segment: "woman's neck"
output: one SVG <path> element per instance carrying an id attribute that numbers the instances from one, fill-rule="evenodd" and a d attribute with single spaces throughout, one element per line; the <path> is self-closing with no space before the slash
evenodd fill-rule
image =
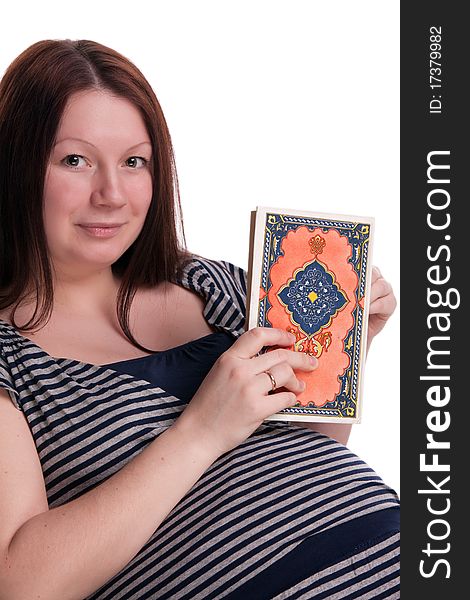
<path id="1" fill-rule="evenodd" d="M 67 317 L 80 318 L 104 319 L 114 322 L 116 315 L 117 298 L 120 282 L 110 269 L 107 271 L 102 271 L 86 277 L 53 277 L 53 305 L 51 319 L 55 316 L 62 319 Z M 29 291 L 25 296 L 15 311 L 15 322 L 20 323 L 26 323 L 32 318 L 36 307 L 36 295 L 35 291 Z M 11 323 L 11 308 L 0 311 L 0 318 Z"/>
<path id="2" fill-rule="evenodd" d="M 81 315 L 85 316 L 106 315 L 115 314 L 117 302 L 117 295 L 120 283 L 118 278 L 116 278 L 110 269 L 85 276 L 79 277 L 76 276 L 56 278 L 54 281 L 54 310 L 63 314 Z"/>

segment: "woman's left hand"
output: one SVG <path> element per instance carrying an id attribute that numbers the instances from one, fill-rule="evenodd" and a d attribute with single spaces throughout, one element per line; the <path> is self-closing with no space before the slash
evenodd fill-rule
<path id="1" fill-rule="evenodd" d="M 371 291 L 369 311 L 367 347 L 369 347 L 373 339 L 383 328 L 388 320 L 395 310 L 397 303 L 391 284 L 383 278 L 381 272 L 377 267 L 373 266 L 372 270 Z"/>

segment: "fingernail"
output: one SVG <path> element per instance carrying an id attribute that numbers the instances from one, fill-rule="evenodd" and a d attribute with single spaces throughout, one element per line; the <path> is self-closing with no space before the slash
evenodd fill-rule
<path id="1" fill-rule="evenodd" d="M 312 365 L 316 366 L 318 363 L 318 362 L 317 358 L 313 356 L 309 356 L 309 357 L 311 361 Z"/>
<path id="2" fill-rule="evenodd" d="M 304 381 L 300 381 L 300 388 L 302 391 L 305 390 L 306 386 L 306 383 Z"/>

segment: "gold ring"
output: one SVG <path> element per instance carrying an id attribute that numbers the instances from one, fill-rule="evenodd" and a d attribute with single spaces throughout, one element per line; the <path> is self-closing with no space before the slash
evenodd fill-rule
<path id="1" fill-rule="evenodd" d="M 276 387 L 276 381 L 274 377 L 271 372 L 267 370 L 265 372 L 269 377 L 271 381 L 272 386 L 272 390 L 270 391 L 275 391 Z"/>

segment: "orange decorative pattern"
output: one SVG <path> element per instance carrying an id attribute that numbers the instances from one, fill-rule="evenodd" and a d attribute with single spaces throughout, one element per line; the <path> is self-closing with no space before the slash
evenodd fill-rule
<path id="1" fill-rule="evenodd" d="M 312 231 L 306 226 L 300 226 L 287 232 L 281 243 L 281 253 L 270 269 L 271 286 L 267 295 L 269 306 L 266 317 L 273 327 L 280 327 L 295 334 L 296 340 L 293 349 L 318 357 L 319 367 L 313 372 L 308 374 L 300 372 L 296 375 L 307 384 L 306 390 L 298 396 L 299 405 L 320 407 L 335 400 L 341 389 L 341 378 L 350 366 L 350 356 L 345 350 L 345 341 L 354 323 L 353 312 L 356 307 L 356 292 L 359 282 L 357 274 L 349 261 L 352 255 L 352 248 L 346 236 L 340 235 L 336 229 L 330 229 L 326 232 L 319 228 Z M 324 293 L 326 284 L 320 278 L 315 289 L 306 288 L 313 279 L 303 272 L 310 266 L 316 267 L 330 276 L 332 292 L 328 298 Z M 297 279 L 300 272 L 304 278 L 297 284 L 296 291 L 300 289 L 303 296 L 299 299 L 291 292 L 291 305 L 285 303 L 286 293 L 280 297 L 280 292 Z M 335 292 L 340 300 L 332 310 L 327 306 Z M 302 315 L 308 320 L 308 327 L 302 324 Z M 327 316 L 321 320 L 318 316 L 324 312 Z M 321 263 L 317 258 L 321 253 Z M 262 287 L 260 292 L 265 293 Z"/>
<path id="2" fill-rule="evenodd" d="M 323 248 L 325 247 L 326 243 L 325 239 L 321 236 L 320 235 L 316 235 L 309 240 L 309 244 L 311 249 L 311 253 L 315 255 L 315 257 L 323 252 Z"/>

